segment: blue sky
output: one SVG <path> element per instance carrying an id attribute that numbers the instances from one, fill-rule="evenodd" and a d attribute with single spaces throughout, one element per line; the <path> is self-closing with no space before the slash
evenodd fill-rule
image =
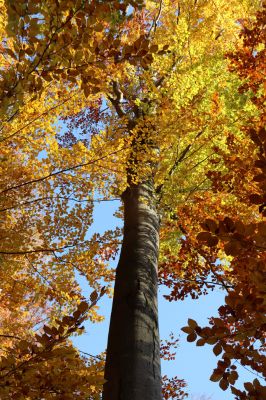
<path id="1" fill-rule="evenodd" d="M 163 294 L 167 294 L 167 288 L 161 287 L 159 291 L 159 322 L 161 339 L 167 339 L 172 331 L 176 336 L 180 338 L 178 349 L 176 351 L 176 361 L 162 361 L 162 373 L 171 376 L 178 376 L 186 381 L 188 385 L 189 400 L 200 400 L 201 396 L 205 395 L 205 400 L 233 400 L 234 396 L 228 391 L 224 392 L 220 389 L 218 384 L 210 381 L 209 377 L 216 366 L 217 358 L 212 351 L 212 346 L 197 347 L 194 343 L 187 343 L 186 336 L 180 329 L 187 324 L 187 318 L 193 318 L 200 324 L 208 324 L 208 318 L 217 314 L 217 309 L 223 302 L 224 296 L 222 292 L 218 290 L 206 296 L 202 296 L 199 300 L 194 300 L 188 299 L 184 301 L 170 303 L 163 298 Z M 79 337 L 74 338 L 74 344 L 82 351 L 95 355 L 105 350 L 106 347 L 110 314 L 111 310 L 111 300 L 105 296 L 99 303 L 101 315 L 105 315 L 105 322 L 94 324 L 86 323 L 86 333 Z M 101 233 L 122 223 L 116 218 L 112 216 L 119 204 L 118 200 L 113 202 L 104 202 L 96 205 L 94 215 L 95 222 L 92 229 Z M 252 380 L 256 377 L 238 365 L 238 371 L 242 382 Z M 90 289 L 84 280 L 80 280 L 85 297 L 89 297 Z"/>

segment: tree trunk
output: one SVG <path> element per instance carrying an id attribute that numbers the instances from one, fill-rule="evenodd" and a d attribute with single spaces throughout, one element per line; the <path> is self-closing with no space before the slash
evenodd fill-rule
<path id="1" fill-rule="evenodd" d="M 159 219 L 155 203 L 153 182 L 149 181 L 138 185 L 131 185 L 125 192 L 122 197 L 124 204 L 124 235 L 120 258 L 117 269 L 108 341 L 105 375 L 106 382 L 104 386 L 103 400 L 161 400 L 160 344 L 158 326 L 157 291 L 157 273 L 159 238 Z"/>

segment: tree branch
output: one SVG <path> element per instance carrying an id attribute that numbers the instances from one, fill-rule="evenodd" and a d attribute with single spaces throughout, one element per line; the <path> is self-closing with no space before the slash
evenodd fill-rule
<path id="1" fill-rule="evenodd" d="M 148 33 L 148 38 L 150 35 L 153 28 L 154 30 L 154 34 L 155 34 L 157 27 L 158 21 L 160 18 L 162 12 L 163 0 L 160 0 L 159 8 L 158 13 L 154 20 L 153 21 L 152 25 Z"/>
<path id="2" fill-rule="evenodd" d="M 75 94 L 72 95 L 60 103 L 43 112 L 43 113 L 34 118 L 26 124 L 23 126 L 19 128 L 8 136 L 1 139 L 0 138 L 0 143 L 12 138 L 18 133 L 25 128 L 26 128 L 32 124 L 34 122 L 43 116 L 47 115 L 48 114 L 52 111 L 58 107 L 59 107 L 67 102 L 72 98 L 73 98 Z"/>
<path id="3" fill-rule="evenodd" d="M 22 340 L 21 338 L 13 335 L 10 335 L 0 334 L 0 337 L 9 338 L 13 339 Z"/>
<path id="4" fill-rule="evenodd" d="M 9 255 L 22 255 L 35 253 L 46 252 L 55 252 L 67 249 L 67 248 L 71 248 L 77 246 L 75 245 L 68 245 L 61 247 L 57 248 L 53 248 L 41 249 L 43 248 L 30 250 L 12 251 L 8 251 L 2 250 L 1 249 L 0 254 Z"/>
<path id="5" fill-rule="evenodd" d="M 115 154 L 122 151 L 126 149 L 126 147 L 117 150 L 110 153 L 102 156 L 97 159 L 88 161 L 88 162 L 80 164 L 70 167 L 51 173 L 39 178 L 33 179 L 29 181 L 7 188 L 0 192 L 0 195 L 27 185 L 40 182 L 57 175 L 83 167 L 89 165 L 93 164 Z"/>
<path id="6" fill-rule="evenodd" d="M 89 202 L 93 203 L 113 201 L 117 201 L 121 199 L 120 198 L 106 199 L 87 199 L 79 200 L 75 198 L 62 196 L 55 196 L 57 197 L 49 196 L 44 196 L 46 197 L 41 197 L 36 199 L 30 200 L 20 203 L 14 205 L 9 207 L 6 207 L 2 209 L 0 209 L 0 212 L 2 212 L 17 208 L 22 207 L 25 205 L 29 205 L 40 201 L 50 200 L 51 201 L 59 199 L 67 200 L 79 203 Z"/>
<path id="7" fill-rule="evenodd" d="M 119 87 L 118 82 L 114 81 L 112 83 L 113 91 L 116 97 L 117 98 L 114 98 L 109 95 L 108 98 L 111 102 L 115 109 L 117 113 L 120 118 L 124 117 L 126 114 L 122 107 L 121 103 L 123 99 L 123 94 Z"/>

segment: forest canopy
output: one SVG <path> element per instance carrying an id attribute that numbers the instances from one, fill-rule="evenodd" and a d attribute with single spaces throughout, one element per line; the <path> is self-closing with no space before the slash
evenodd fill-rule
<path id="1" fill-rule="evenodd" d="M 0 266 L 0 399 L 57 399 L 154 400 L 188 398 L 182 377 L 161 377 L 160 358 L 171 359 L 172 349 L 178 343 L 173 337 L 161 343 L 158 331 L 157 284 L 167 286 L 166 300 L 180 302 L 190 297 L 196 301 L 218 287 L 225 293 L 225 302 L 205 328 L 192 319 L 182 329 L 197 346 L 211 345 L 218 361 L 209 378 L 238 400 L 260 400 L 265 397 L 265 300 L 266 222 L 265 41 L 266 8 L 262 1 L 226 0 L 113 0 L 107 1 L 65 0 L 38 2 L 31 0 L 0 0 L 0 112 L 1 116 L 0 135 L 0 213 L 1 219 Z M 81 352 L 72 344 L 71 337 L 84 333 L 83 321 L 94 323 L 102 321 L 97 302 L 104 296 L 114 296 L 107 352 L 96 356 Z M 94 210 L 99 202 L 109 202 L 121 199 L 118 215 L 124 227 L 93 234 Z M 256 379 L 238 386 L 241 365 L 257 375 Z M 85 298 L 80 283 L 80 276 L 91 289 L 90 298 Z M 118 255 L 119 259 L 116 271 L 111 263 Z"/>

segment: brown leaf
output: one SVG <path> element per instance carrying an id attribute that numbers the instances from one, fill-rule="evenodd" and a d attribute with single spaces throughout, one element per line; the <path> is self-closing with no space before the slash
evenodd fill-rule
<path id="1" fill-rule="evenodd" d="M 155 53 L 158 51 L 158 45 L 154 44 L 156 45 L 151 45 L 150 50 L 149 48 L 150 52 Z"/>
<path id="2" fill-rule="evenodd" d="M 210 380 L 214 382 L 217 382 L 221 379 L 223 375 L 223 373 L 219 372 L 217 371 L 219 370 L 214 370 L 210 378 Z"/>
<path id="3" fill-rule="evenodd" d="M 249 392 L 251 392 L 254 388 L 251 382 L 245 382 L 244 385 L 245 389 Z"/>
<path id="4" fill-rule="evenodd" d="M 189 318 L 188 321 L 189 328 L 190 327 L 194 330 L 198 325 L 196 321 L 192 319 Z"/>
<path id="5" fill-rule="evenodd" d="M 87 311 L 89 306 L 88 307 L 88 303 L 86 301 L 82 301 L 78 306 L 78 311 L 79 309 L 80 313 L 83 313 Z"/>
<path id="6" fill-rule="evenodd" d="M 95 290 L 90 294 L 90 298 L 91 302 L 95 302 L 97 300 L 98 296 L 97 291 Z"/>
<path id="7" fill-rule="evenodd" d="M 261 205 L 259 204 L 263 203 L 263 199 L 260 195 L 256 194 L 251 194 L 249 198 L 251 203 L 257 205 Z"/>
<path id="8" fill-rule="evenodd" d="M 90 93 L 91 93 L 90 88 L 87 84 L 85 87 L 84 85 L 84 94 L 86 98 L 88 97 Z"/>
<path id="9" fill-rule="evenodd" d="M 49 335 L 52 335 L 53 333 L 52 329 L 48 326 L 44 325 L 43 328 L 44 332 Z"/>
<path id="10" fill-rule="evenodd" d="M 218 343 L 214 346 L 213 351 L 213 353 L 217 356 L 221 353 L 223 349 L 220 343 Z"/>
<path id="11" fill-rule="evenodd" d="M 234 384 L 238 378 L 238 373 L 236 371 L 232 371 L 228 377 L 228 381 L 230 384 Z"/>
<path id="12" fill-rule="evenodd" d="M 225 226 L 227 230 L 227 232 L 233 232 L 235 230 L 235 226 L 233 220 L 231 218 L 227 217 L 225 217 L 223 223 L 224 221 Z"/>
<path id="13" fill-rule="evenodd" d="M 186 327 L 182 327 L 181 330 L 186 333 L 189 334 L 190 334 L 195 331 L 190 327 L 188 326 L 184 326 Z"/>
<path id="14" fill-rule="evenodd" d="M 196 343 L 197 346 L 202 346 L 206 344 L 206 342 L 204 338 L 202 338 L 198 339 L 198 341 Z"/>
<path id="15" fill-rule="evenodd" d="M 224 391 L 228 388 L 229 384 L 229 382 L 225 379 L 224 378 L 220 380 L 219 384 L 220 388 Z"/>
<path id="16" fill-rule="evenodd" d="M 197 336 L 198 335 L 194 332 L 192 333 L 187 336 L 187 340 L 188 342 L 192 342 L 196 340 Z"/>
<path id="17" fill-rule="evenodd" d="M 217 245 L 219 241 L 217 237 L 215 236 L 211 236 L 207 242 L 207 244 L 209 247 L 213 247 Z"/>
<path id="18" fill-rule="evenodd" d="M 202 241 L 208 241 L 212 236 L 210 232 L 202 232 L 197 235 L 197 240 Z"/>
<path id="19" fill-rule="evenodd" d="M 257 182 L 261 182 L 265 180 L 266 179 L 266 175 L 262 173 L 263 174 L 259 174 L 255 176 L 254 175 L 253 181 Z"/>
<path id="20" fill-rule="evenodd" d="M 202 232 L 197 235 L 197 239 L 200 241 L 202 241 L 206 242 L 206 245 L 210 247 L 216 246 L 218 243 L 218 238 L 210 233 L 211 232 Z"/>
<path id="21" fill-rule="evenodd" d="M 233 240 L 229 242 L 224 246 L 224 250 L 227 255 L 237 256 L 241 247 L 240 243 L 238 241 L 234 240 Z"/>
<path id="22" fill-rule="evenodd" d="M 73 317 L 77 320 L 82 313 L 79 309 L 77 310 L 73 313 Z"/>
<path id="23" fill-rule="evenodd" d="M 211 345 L 215 344 L 217 342 L 217 338 L 215 337 L 209 337 L 206 339 L 206 343 L 210 344 Z"/>
<path id="24" fill-rule="evenodd" d="M 208 218 L 204 221 L 205 222 L 200 224 L 204 230 L 205 229 L 207 231 L 215 233 L 214 232 L 216 231 L 217 227 L 218 227 L 216 222 L 213 220 Z"/>

